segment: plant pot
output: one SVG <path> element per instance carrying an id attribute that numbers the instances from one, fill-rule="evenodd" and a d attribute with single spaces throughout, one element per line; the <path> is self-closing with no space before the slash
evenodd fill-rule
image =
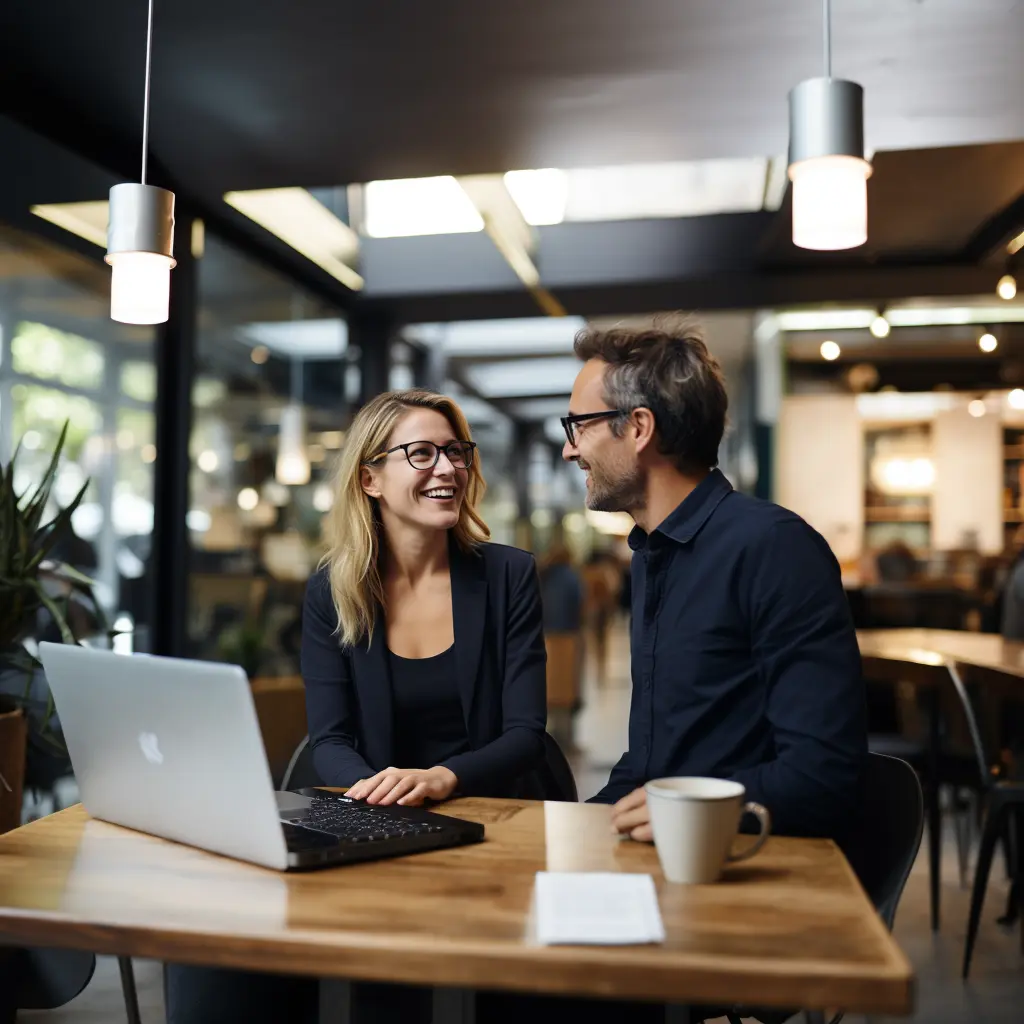
<path id="1" fill-rule="evenodd" d="M 0 834 L 18 827 L 21 822 L 23 788 L 26 753 L 27 725 L 26 718 L 20 709 L 13 708 L 5 702 L 0 704 L 0 787 Z"/>

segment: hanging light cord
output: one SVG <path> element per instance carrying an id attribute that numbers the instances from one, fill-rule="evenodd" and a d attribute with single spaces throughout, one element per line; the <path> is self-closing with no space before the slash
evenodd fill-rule
<path id="1" fill-rule="evenodd" d="M 151 60 L 152 49 L 154 0 L 148 0 L 148 20 L 146 58 L 144 104 L 141 176 L 141 183 L 146 185 L 147 171 L 147 162 L 149 123 Z"/>
<path id="2" fill-rule="evenodd" d="M 830 0 L 823 0 L 823 42 L 825 77 L 830 80 L 832 76 L 831 67 L 831 5 Z"/>

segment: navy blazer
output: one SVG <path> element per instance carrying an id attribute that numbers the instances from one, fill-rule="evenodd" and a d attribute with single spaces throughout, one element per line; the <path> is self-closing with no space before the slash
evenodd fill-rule
<path id="1" fill-rule="evenodd" d="M 458 686 L 471 750 L 448 759 L 445 765 L 458 777 L 457 793 L 496 796 L 523 795 L 521 781 L 543 762 L 546 719 L 546 660 L 539 586 L 533 555 L 518 549 L 498 544 L 482 544 L 471 554 L 450 543 L 450 567 Z M 327 569 L 320 569 L 307 584 L 302 627 L 301 671 L 304 679 L 310 742 L 315 769 L 325 785 L 349 786 L 394 764 L 392 696 L 384 616 L 379 609 L 371 641 L 346 648 L 340 646 Z M 403 768 L 424 768 L 428 765 L 397 765 Z"/>

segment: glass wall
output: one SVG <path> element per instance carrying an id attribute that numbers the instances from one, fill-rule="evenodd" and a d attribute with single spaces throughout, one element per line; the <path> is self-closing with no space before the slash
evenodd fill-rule
<path id="1" fill-rule="evenodd" d="M 332 502 L 327 479 L 343 440 L 350 406 L 358 399 L 359 369 L 347 359 L 347 328 L 336 310 L 210 235 L 199 263 L 199 308 L 191 451 L 189 526 L 192 550 L 188 613 L 190 655 L 241 664 L 251 677 L 288 676 L 298 673 L 299 620 L 305 583 L 321 555 L 321 518 Z"/>
<path id="2" fill-rule="evenodd" d="M 153 328 L 121 325 L 109 319 L 109 270 L 98 260 L 91 260 L 12 228 L 0 227 L 0 260 L 4 266 L 0 287 L 0 462 L 5 463 L 20 445 L 15 483 L 18 492 L 38 484 L 65 423 L 69 430 L 47 518 L 71 500 L 88 480 L 86 493 L 72 520 L 74 535 L 63 540 L 54 554 L 96 580 L 96 594 L 110 616 L 124 630 L 136 626 L 135 648 L 146 650 L 149 603 L 147 571 L 153 520 L 155 366 Z"/>

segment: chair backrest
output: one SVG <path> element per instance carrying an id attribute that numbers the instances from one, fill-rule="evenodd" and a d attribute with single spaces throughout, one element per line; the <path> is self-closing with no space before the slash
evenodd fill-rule
<path id="1" fill-rule="evenodd" d="M 291 757 L 281 781 L 281 790 L 297 790 L 302 788 L 319 786 L 323 784 L 318 775 L 313 762 L 312 751 L 307 734 L 299 743 Z"/>
<path id="2" fill-rule="evenodd" d="M 565 802 L 578 802 L 578 793 L 572 770 L 567 759 L 554 737 L 545 731 L 544 737 L 545 753 L 544 762 L 539 771 L 539 775 L 544 799 Z"/>
<path id="3" fill-rule="evenodd" d="M 856 830 L 844 845 L 844 850 L 859 880 L 887 926 L 891 931 L 898 904 L 921 843 L 924 815 L 921 787 L 916 773 L 905 761 L 872 752 L 868 757 L 862 788 L 862 814 Z"/>

